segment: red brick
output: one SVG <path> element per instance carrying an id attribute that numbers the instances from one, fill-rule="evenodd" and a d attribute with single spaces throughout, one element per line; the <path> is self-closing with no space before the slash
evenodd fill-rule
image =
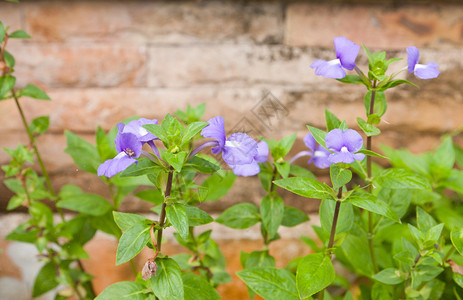
<path id="1" fill-rule="evenodd" d="M 337 36 L 344 36 L 360 44 L 362 43 L 372 48 L 391 49 L 402 49 L 410 45 L 439 47 L 444 44 L 459 45 L 463 44 L 463 38 L 461 31 L 463 24 L 461 17 L 463 10 L 462 5 L 453 5 L 399 6 L 395 7 L 381 5 L 329 4 L 301 3 L 293 3 L 288 6 L 286 13 L 285 43 L 292 46 L 312 46 L 333 47 L 332 39 Z"/>
<path id="2" fill-rule="evenodd" d="M 15 75 L 19 86 L 31 83 L 37 84 L 47 87 L 86 87 L 141 86 L 145 85 L 146 67 L 146 52 L 144 46 L 136 46 L 112 44 L 30 44 L 26 46 L 14 46 L 9 49 L 16 59 Z"/>
<path id="3" fill-rule="evenodd" d="M 283 10 L 281 4 L 272 3 L 245 4 L 229 2 L 204 2 L 200 3 L 188 2 L 177 3 L 159 2 L 144 2 L 138 1 L 129 3 L 85 2 L 62 3 L 54 2 L 40 2 L 26 3 L 26 10 L 25 19 L 28 28 L 36 39 L 40 41 L 112 41 L 164 43 L 218 42 L 222 41 L 253 42 L 281 42 L 283 34 Z"/>

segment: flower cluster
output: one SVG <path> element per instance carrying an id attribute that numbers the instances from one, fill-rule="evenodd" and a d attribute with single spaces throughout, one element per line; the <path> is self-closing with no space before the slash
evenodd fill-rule
<path id="1" fill-rule="evenodd" d="M 313 62 L 310 67 L 315 69 L 315 74 L 328 78 L 341 79 L 345 77 L 346 73 L 344 69 L 353 70 L 356 66 L 355 60 L 361 47 L 344 37 L 334 37 L 334 43 L 336 55 L 336 59 L 326 61 L 318 59 Z M 421 64 L 418 64 L 419 55 L 419 51 L 415 46 L 411 46 L 406 49 L 408 55 L 407 59 L 408 69 L 407 67 L 409 73 L 414 73 L 419 79 L 429 79 L 436 78 L 440 73 L 438 70 L 438 66 L 436 63 L 430 62 L 425 65 Z"/>

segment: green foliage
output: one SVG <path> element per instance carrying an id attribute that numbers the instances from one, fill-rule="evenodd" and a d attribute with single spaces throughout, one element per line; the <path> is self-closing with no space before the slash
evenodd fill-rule
<path id="1" fill-rule="evenodd" d="M 260 217 L 258 209 L 255 205 L 248 203 L 240 203 L 226 209 L 215 221 L 219 223 L 231 228 L 239 229 L 243 229 L 248 228 L 254 225 L 260 221 Z"/>
<path id="2" fill-rule="evenodd" d="M 152 289 L 154 293 L 159 300 L 184 300 L 184 285 L 181 274 L 180 269 L 177 263 L 173 259 L 169 258 L 157 258 L 155 262 L 156 262 L 157 266 L 157 274 L 150 279 Z"/>
<path id="3" fill-rule="evenodd" d="M 332 265 L 330 256 L 322 253 L 306 255 L 299 263 L 297 271 L 296 280 L 297 287 L 300 299 L 307 299 L 311 296 L 329 286 L 335 280 L 335 271 L 333 265 Z"/>

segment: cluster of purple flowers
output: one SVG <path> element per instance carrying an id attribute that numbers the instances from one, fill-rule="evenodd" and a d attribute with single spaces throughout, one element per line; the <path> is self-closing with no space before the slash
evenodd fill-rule
<path id="1" fill-rule="evenodd" d="M 214 139 L 214 141 L 206 142 L 204 145 L 213 147 L 211 151 L 215 154 L 222 153 L 223 160 L 230 166 L 236 175 L 245 176 L 252 176 L 258 174 L 260 170 L 259 164 L 267 161 L 269 150 L 267 143 L 263 141 L 257 142 L 245 133 L 235 133 L 226 138 L 224 123 L 223 117 L 215 117 L 208 121 L 209 125 L 202 129 L 202 136 Z M 113 159 L 107 160 L 99 166 L 97 172 L 99 176 L 111 177 L 123 171 L 131 165 L 138 162 L 135 158 L 139 158 L 142 153 L 142 146 L 146 143 L 150 145 L 154 154 L 159 157 L 159 153 L 153 141 L 159 139 L 144 128 L 143 125 L 150 124 L 158 124 L 158 120 L 149 120 L 144 118 L 132 121 L 125 125 L 122 123 L 117 124 L 118 132 L 115 141 L 116 149 L 118 153 Z M 201 145 L 198 149 L 203 149 Z M 197 153 L 196 150 L 191 153 Z"/>
<path id="2" fill-rule="evenodd" d="M 318 59 L 312 63 L 310 67 L 315 69 L 315 74 L 328 78 L 341 79 L 345 77 L 346 73 L 344 69 L 353 70 L 356 66 L 355 61 L 360 49 L 360 46 L 344 37 L 334 37 L 334 43 L 336 55 L 336 59 L 326 61 Z M 438 70 L 438 66 L 436 63 L 430 62 L 425 65 L 421 64 L 418 64 L 419 55 L 419 51 L 414 45 L 406 48 L 408 56 L 407 60 L 409 73 L 414 73 L 419 79 L 429 79 L 436 78 L 440 73 Z"/>

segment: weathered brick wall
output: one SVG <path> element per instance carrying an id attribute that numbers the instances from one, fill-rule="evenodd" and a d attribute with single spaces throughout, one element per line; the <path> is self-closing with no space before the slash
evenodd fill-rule
<path id="1" fill-rule="evenodd" d="M 25 1 L 18 4 L 0 2 L 0 20 L 15 29 L 24 29 L 33 37 L 29 41 L 10 41 L 9 49 L 16 57 L 18 86 L 33 83 L 45 88 L 53 102 L 22 100 L 28 120 L 41 115 L 50 115 L 51 131 L 39 139 L 39 146 L 55 186 L 59 187 L 69 182 L 82 186 L 86 191 L 104 194 L 106 190 L 96 177 L 79 171 L 65 152 L 64 130 L 70 130 L 93 142 L 96 127 L 110 128 L 122 119 L 135 115 L 161 119 L 167 113 L 204 102 L 208 105 L 205 118 L 226 114 L 227 129 L 244 127 L 264 136 L 280 138 L 293 132 L 299 134 L 293 154 L 303 148 L 302 138 L 307 132 L 305 124 L 324 127 L 323 109 L 328 108 L 355 128 L 355 118 L 363 115 L 363 89 L 358 86 L 347 86 L 315 75 L 309 66 L 316 58 L 329 59 L 334 57 L 332 38 L 342 35 L 360 44 L 406 58 L 405 47 L 414 45 L 420 48 L 422 62 L 433 61 L 440 65 L 440 78 L 424 82 L 404 73 L 404 77 L 420 85 L 421 89 L 402 87 L 388 93 L 389 105 L 381 127 L 383 134 L 375 140 L 393 147 L 409 147 L 414 153 L 432 149 L 442 134 L 456 129 L 463 124 L 463 7 L 459 1 L 407 1 L 402 5 L 397 1 L 385 1 L 380 5 L 367 1 L 325 1 L 322 5 L 315 1 L 304 2 L 288 1 L 187 1 L 183 2 L 127 1 Z M 1 101 L 0 106 L 0 147 L 15 147 L 18 142 L 28 142 L 13 101 Z M 248 188 L 234 188 L 224 200 L 202 207 L 211 212 L 218 212 L 232 203 L 245 200 L 259 202 L 262 192 L 256 179 L 240 179 L 236 182 Z M 282 104 L 281 113 L 268 120 L 257 113 L 267 92 Z M 284 193 L 286 203 L 311 211 L 317 204 Z M 132 199 L 125 202 L 123 209 L 130 211 L 143 211 L 143 204 Z M 4 210 L 11 193 L 0 184 L 0 211 Z M 362 53 L 357 61 L 362 68 L 368 63 Z M 3 150 L 0 154 L 0 165 L 9 160 Z M 240 295 L 247 293 L 242 285 Z M 112 257 L 107 264 L 114 265 Z"/>

